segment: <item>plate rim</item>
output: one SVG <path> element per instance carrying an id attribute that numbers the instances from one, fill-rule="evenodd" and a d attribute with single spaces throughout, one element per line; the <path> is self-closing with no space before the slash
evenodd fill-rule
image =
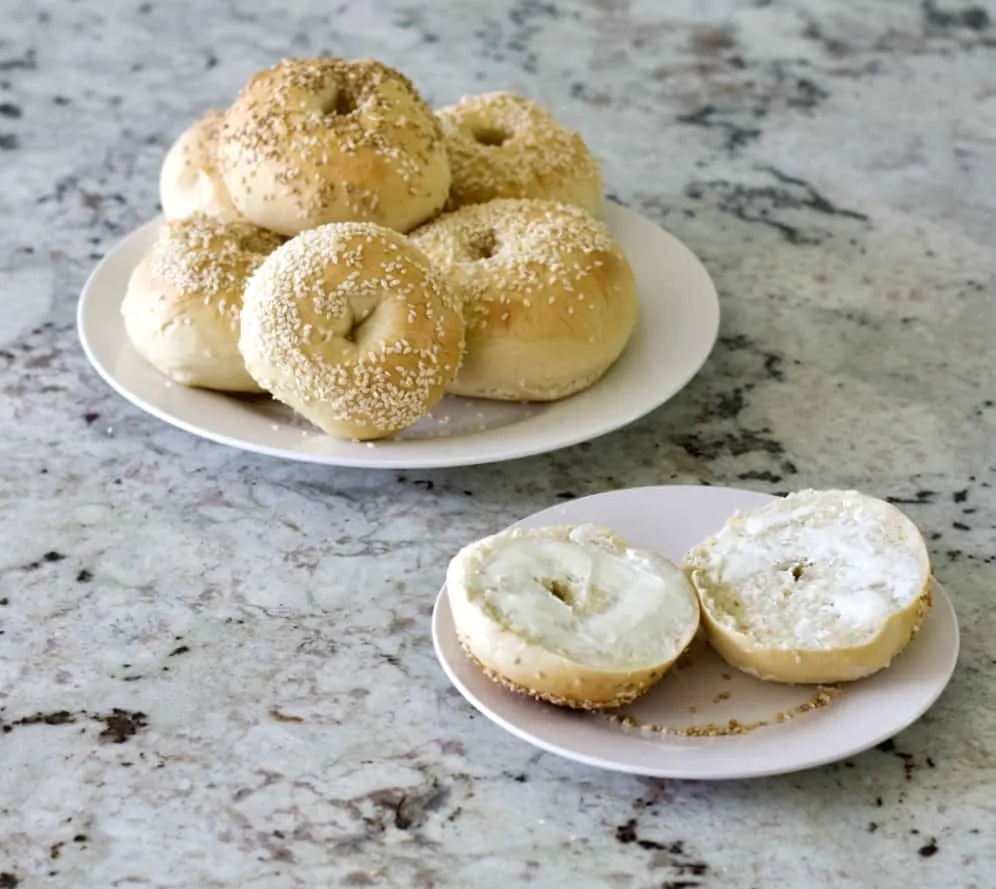
<path id="1" fill-rule="evenodd" d="M 566 434 L 549 433 L 530 442 L 520 442 L 504 449 L 500 445 L 478 454 L 473 446 L 436 453 L 429 449 L 396 456 L 375 455 L 366 449 L 355 456 L 328 454 L 317 451 L 294 450 L 250 441 L 204 427 L 167 411 L 130 390 L 100 356 L 88 333 L 87 308 L 95 299 L 96 284 L 119 255 L 133 239 L 145 236 L 164 222 L 162 214 L 134 228 L 115 243 L 89 273 L 78 298 L 76 312 L 77 336 L 89 364 L 115 393 L 138 409 L 164 423 L 201 439 L 241 451 L 294 462 L 350 468 L 407 470 L 463 467 L 505 462 L 554 452 L 602 437 L 632 424 L 670 401 L 698 375 L 714 351 L 719 337 L 722 311 L 717 289 L 706 265 L 689 246 L 654 220 L 619 202 L 610 200 L 609 205 L 624 219 L 652 226 L 678 249 L 704 279 L 703 295 L 709 300 L 700 310 L 708 316 L 700 328 L 700 334 L 708 345 L 683 374 L 676 376 L 667 397 L 649 399 L 645 405 L 626 411 L 609 421 L 582 426 L 570 424 Z M 428 439 L 421 442 L 440 441 L 444 439 Z"/>
<path id="2" fill-rule="evenodd" d="M 434 601 L 431 617 L 431 633 L 434 652 L 438 663 L 450 683 L 473 708 L 491 722 L 518 739 L 549 754 L 599 770 L 645 777 L 684 780 L 717 781 L 745 780 L 797 773 L 821 767 L 866 752 L 903 731 L 921 719 L 936 703 L 948 688 L 960 658 L 961 635 L 955 608 L 944 585 L 932 573 L 931 577 L 935 602 L 931 612 L 935 614 L 939 606 L 945 610 L 950 620 L 951 635 L 947 657 L 936 687 L 921 704 L 909 711 L 891 727 L 834 752 L 828 751 L 797 765 L 785 766 L 774 764 L 769 768 L 755 768 L 712 773 L 699 768 L 682 768 L 679 762 L 675 767 L 647 768 L 599 758 L 583 752 L 569 751 L 529 732 L 499 713 L 492 711 L 460 679 L 442 648 L 440 622 L 444 609 L 452 620 L 444 582 Z M 647 485 L 601 492 L 572 500 L 572 504 L 606 497 L 653 491 L 671 493 L 677 490 L 709 490 L 750 495 L 771 500 L 779 496 L 755 490 L 722 485 Z M 554 504 L 506 525 L 506 531 L 555 510 L 564 508 L 567 504 Z M 736 744 L 737 736 L 696 739 L 710 746 Z M 515 694 L 502 688 L 501 694 Z"/>

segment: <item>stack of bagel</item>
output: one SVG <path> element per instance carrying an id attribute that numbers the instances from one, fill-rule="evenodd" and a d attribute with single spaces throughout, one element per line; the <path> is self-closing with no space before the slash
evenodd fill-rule
<path id="1" fill-rule="evenodd" d="M 622 353 L 637 321 L 636 285 L 628 260 L 599 216 L 604 201 L 601 168 L 581 137 L 536 103 L 513 93 L 485 93 L 433 112 L 406 76 L 376 60 L 288 59 L 253 76 L 226 110 L 210 110 L 180 135 L 163 160 L 159 185 L 165 223 L 131 277 L 122 308 L 126 334 L 138 353 L 170 379 L 183 385 L 233 392 L 269 393 L 332 436 L 358 440 L 382 439 L 415 424 L 447 393 L 500 400 L 549 401 L 573 395 L 597 381 Z"/>

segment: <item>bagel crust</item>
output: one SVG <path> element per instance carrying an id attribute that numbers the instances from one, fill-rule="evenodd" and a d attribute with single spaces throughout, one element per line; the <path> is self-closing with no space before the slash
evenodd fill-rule
<path id="1" fill-rule="evenodd" d="M 320 58 L 308 60 L 288 59 L 253 76 L 227 112 L 219 144 L 219 165 L 233 202 L 240 213 L 258 225 L 289 235 L 324 224 L 342 221 L 367 221 L 406 232 L 438 213 L 446 201 L 450 184 L 450 168 L 440 125 L 411 82 L 404 75 L 377 61 Z"/>
<path id="2" fill-rule="evenodd" d="M 914 524 L 892 504 L 852 491 L 809 491 L 798 492 L 754 510 L 733 516 L 719 533 L 700 544 L 686 555 L 685 568 L 700 599 L 704 626 L 711 644 L 728 663 L 760 679 L 786 683 L 825 684 L 858 680 L 887 667 L 914 638 L 931 606 L 931 571 L 926 544 Z"/>
<path id="3" fill-rule="evenodd" d="M 463 297 L 468 342 L 463 364 L 449 391 L 457 395 L 516 401 L 551 401 L 572 395 L 594 384 L 621 355 L 634 329 L 638 313 L 637 287 L 630 265 L 604 223 L 577 207 L 545 201 L 506 199 L 468 206 L 444 215 L 414 232 L 412 238 L 442 273 L 448 275 Z"/>
<path id="4" fill-rule="evenodd" d="M 516 93 L 501 91 L 464 97 L 457 103 L 436 111 L 444 130 L 453 178 L 447 209 L 455 209 L 468 204 L 484 203 L 497 198 L 526 198 L 558 201 L 575 205 L 597 215 L 603 206 L 603 179 L 599 162 L 588 148 L 580 134 L 561 123 L 548 110 Z"/>
<path id="5" fill-rule="evenodd" d="M 229 391 L 260 392 L 260 388 L 248 373 L 238 348 L 243 287 L 252 273 L 285 239 L 244 221 L 224 222 L 199 213 L 164 225 L 154 245 L 133 270 L 121 308 L 126 334 L 135 349 L 143 358 L 175 382 L 189 386 Z"/>
<path id="6" fill-rule="evenodd" d="M 507 688 L 556 705 L 580 709 L 601 709 L 622 706 L 644 693 L 662 677 L 695 637 L 699 621 L 699 603 L 680 569 L 658 555 L 633 549 L 609 529 L 585 525 L 512 530 L 469 544 L 451 560 L 447 573 L 446 589 L 458 639 L 470 658 L 493 680 Z"/>
<path id="7" fill-rule="evenodd" d="M 337 223 L 303 232 L 272 254 L 246 285 L 239 346 L 248 370 L 259 385 L 333 437 L 366 440 L 386 437 L 415 423 L 436 404 L 455 375 L 461 359 L 464 327 L 458 300 L 445 281 L 432 270 L 426 258 L 402 234 L 370 223 Z"/>
<path id="8" fill-rule="evenodd" d="M 207 112 L 178 137 L 165 156 L 159 178 L 160 200 L 166 220 L 186 218 L 199 212 L 226 222 L 241 218 L 232 201 L 218 167 L 217 148 L 225 113 L 217 110 Z"/>

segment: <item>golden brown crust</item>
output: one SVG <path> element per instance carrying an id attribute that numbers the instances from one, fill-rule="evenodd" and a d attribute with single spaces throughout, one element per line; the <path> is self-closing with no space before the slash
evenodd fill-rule
<path id="1" fill-rule="evenodd" d="M 289 235 L 322 224 L 343 221 L 369 221 L 405 232 L 436 214 L 444 204 L 450 186 L 450 171 L 440 126 L 408 78 L 376 60 L 288 59 L 253 76 L 228 111 L 219 144 L 220 167 L 233 201 L 243 215 L 261 225 Z"/>
<path id="2" fill-rule="evenodd" d="M 600 165 L 578 133 L 561 123 L 548 111 L 536 103 L 512 92 L 494 92 L 462 98 L 457 104 L 440 109 L 437 113 L 444 129 L 453 178 L 447 209 L 452 210 L 470 204 L 485 203 L 497 198 L 523 198 L 553 200 L 576 205 L 594 214 L 600 213 L 603 202 L 603 186 Z"/>
<path id="3" fill-rule="evenodd" d="M 636 282 L 627 259 L 605 225 L 580 208 L 546 201 L 497 200 L 447 213 L 412 233 L 412 238 L 442 273 L 448 275 L 463 296 L 468 346 L 461 371 L 449 390 L 455 394 L 509 400 L 554 400 L 579 392 L 599 379 L 621 354 L 635 326 L 638 309 Z"/>

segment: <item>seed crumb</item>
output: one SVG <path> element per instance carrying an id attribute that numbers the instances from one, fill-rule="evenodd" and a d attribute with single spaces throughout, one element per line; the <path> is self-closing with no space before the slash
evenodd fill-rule
<path id="1" fill-rule="evenodd" d="M 841 694 L 840 686 L 818 686 L 811 698 L 790 710 L 781 712 L 769 719 L 743 723 L 736 719 L 731 719 L 724 723 L 709 723 L 684 727 L 675 727 L 659 724 L 641 722 L 631 715 L 615 713 L 602 715 L 607 721 L 629 728 L 637 728 L 646 734 L 653 734 L 692 737 L 717 737 L 731 735 L 742 735 L 770 725 L 790 721 L 798 716 L 827 706 Z M 694 712 L 690 706 L 689 711 Z"/>

